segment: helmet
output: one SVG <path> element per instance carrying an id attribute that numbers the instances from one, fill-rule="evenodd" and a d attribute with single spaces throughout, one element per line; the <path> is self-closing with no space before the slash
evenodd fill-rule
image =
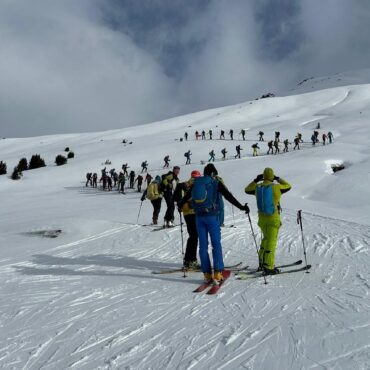
<path id="1" fill-rule="evenodd" d="M 201 173 L 197 170 L 195 170 L 191 172 L 191 178 L 194 178 L 201 177 Z"/>

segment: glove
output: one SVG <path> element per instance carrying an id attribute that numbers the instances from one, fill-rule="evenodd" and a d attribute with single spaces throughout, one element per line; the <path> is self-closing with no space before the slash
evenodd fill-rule
<path id="1" fill-rule="evenodd" d="M 141 197 L 141 201 L 143 202 L 146 198 L 144 195 Z"/>
<path id="2" fill-rule="evenodd" d="M 248 204 L 246 203 L 241 210 L 245 211 L 246 214 L 249 214 L 250 212 L 250 210 Z"/>
<path id="3" fill-rule="evenodd" d="M 259 174 L 254 180 L 255 183 L 259 183 L 257 182 L 263 181 L 263 174 Z"/>
<path id="4" fill-rule="evenodd" d="M 280 177 L 276 176 L 274 176 L 274 180 L 278 182 L 280 179 Z"/>
<path id="5" fill-rule="evenodd" d="M 182 213 L 182 206 L 181 208 L 178 204 L 177 208 L 179 213 Z"/>

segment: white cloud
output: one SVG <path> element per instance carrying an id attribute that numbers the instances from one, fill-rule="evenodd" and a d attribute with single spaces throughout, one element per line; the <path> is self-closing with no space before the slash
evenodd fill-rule
<path id="1" fill-rule="evenodd" d="M 369 67 L 370 54 L 369 23 L 370 5 L 365 1 L 333 0 L 319 1 L 303 0 L 293 8 L 288 0 L 279 1 L 279 14 L 273 14 L 276 0 L 234 1 L 212 1 L 200 7 L 196 2 L 171 1 L 171 7 L 167 8 L 166 1 L 144 2 L 144 9 L 135 0 L 113 3 L 109 0 L 68 0 L 58 1 L 36 0 L 3 0 L 0 5 L 0 136 L 22 136 L 46 133 L 103 130 L 157 120 L 179 114 L 234 103 L 256 97 L 262 93 L 283 90 L 307 76 L 329 74 L 348 69 Z M 123 27 L 115 27 L 104 17 L 113 11 L 122 14 Z M 133 13 L 145 9 L 143 24 L 129 24 Z M 177 8 L 182 20 L 172 18 Z M 157 13 L 151 17 L 150 6 L 154 6 Z M 136 7 L 132 13 L 127 11 L 127 6 Z M 166 73 L 172 69 L 178 73 Z M 275 27 L 268 27 L 275 21 Z"/>

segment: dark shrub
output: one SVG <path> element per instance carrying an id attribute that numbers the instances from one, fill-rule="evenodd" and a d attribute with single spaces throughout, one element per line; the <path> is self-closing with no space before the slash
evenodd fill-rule
<path id="1" fill-rule="evenodd" d="M 67 158 L 62 155 L 57 155 L 55 159 L 55 162 L 57 166 L 59 166 L 63 165 L 67 163 Z"/>
<path id="2" fill-rule="evenodd" d="M 28 169 L 30 170 L 38 168 L 45 167 L 46 166 L 45 162 L 41 157 L 39 154 L 35 154 L 37 155 L 32 155 L 32 156 L 29 163 Z"/>
<path id="3" fill-rule="evenodd" d="M 67 158 L 69 159 L 74 158 L 74 151 L 73 153 L 72 151 L 68 153 Z"/>
<path id="4" fill-rule="evenodd" d="M 69 146 L 68 148 L 67 146 L 64 151 L 67 152 L 71 151 L 70 150 Z"/>
<path id="5" fill-rule="evenodd" d="M 18 169 L 19 168 L 15 167 L 11 176 L 11 179 L 14 180 L 19 180 L 21 178 L 22 174 Z"/>
<path id="6" fill-rule="evenodd" d="M 3 175 L 7 173 L 7 166 L 5 162 L 1 161 L 0 162 L 0 175 Z"/>
<path id="7" fill-rule="evenodd" d="M 22 158 L 19 162 L 17 167 L 20 173 L 21 172 L 28 170 L 28 162 L 26 158 Z"/>

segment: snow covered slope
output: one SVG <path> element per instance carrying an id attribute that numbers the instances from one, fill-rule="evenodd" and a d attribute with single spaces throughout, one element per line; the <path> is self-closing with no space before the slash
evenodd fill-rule
<path id="1" fill-rule="evenodd" d="M 370 146 L 370 84 L 336 87 L 300 95 L 266 99 L 210 110 L 147 125 L 99 133 L 77 134 L 0 140 L 0 160 L 6 161 L 10 170 L 21 157 L 39 153 L 49 165 L 45 168 L 25 172 L 22 180 L 16 182 L 0 175 L 1 222 L 0 227 L 0 367 L 8 369 L 116 369 L 362 369 L 370 368 L 370 279 L 368 265 L 370 253 Z M 181 179 L 187 179 L 192 169 L 201 169 L 212 148 L 218 155 L 225 146 L 231 160 L 215 162 L 219 172 L 234 195 L 241 201 L 251 203 L 253 225 L 257 231 L 255 199 L 244 194 L 244 187 L 267 166 L 273 167 L 276 173 L 290 182 L 294 188 L 283 197 L 283 221 L 277 253 L 277 265 L 303 258 L 300 234 L 296 221 L 296 210 L 303 209 L 305 238 L 309 263 L 313 265 L 311 272 L 269 277 L 267 286 L 259 279 L 239 281 L 231 277 L 217 296 L 195 295 L 192 291 L 201 281 L 201 274 L 152 275 L 152 270 L 182 266 L 180 228 L 152 232 L 151 228 L 136 224 L 140 203 L 140 193 L 128 191 L 127 195 L 86 188 L 84 184 L 85 172 L 99 172 L 107 158 L 117 170 L 126 162 L 137 171 L 144 160 L 148 160 L 150 174 L 162 174 L 163 156 L 170 154 L 173 164 L 181 165 Z M 257 264 L 256 253 L 245 214 L 226 206 L 226 225 L 235 224 L 236 228 L 223 228 L 223 245 L 226 264 L 242 261 L 254 268 Z M 292 141 L 297 132 L 301 132 L 305 141 L 299 151 L 266 157 L 266 143 L 261 144 L 261 156 L 252 158 L 251 147 L 261 129 L 266 139 L 273 138 L 275 130 Z M 236 140 L 195 140 L 193 132 L 212 129 L 216 139 L 221 131 L 233 128 Z M 322 132 L 333 131 L 334 144 L 313 146 L 308 141 L 319 120 Z M 53 166 L 54 158 L 68 146 L 77 156 L 62 167 Z M 151 219 L 151 205 L 147 200 L 143 205 L 139 224 L 148 224 Z M 345 163 L 346 169 L 335 174 L 329 169 L 332 163 Z M 194 165 L 184 166 L 184 152 L 190 149 Z M 43 231 L 63 230 L 57 238 L 42 237 Z M 244 149 L 242 159 L 232 159 L 237 143 Z M 186 130 L 190 136 L 189 142 L 179 141 Z M 238 134 L 242 128 L 247 129 L 246 142 Z M 133 144 L 121 144 L 124 137 Z"/>

